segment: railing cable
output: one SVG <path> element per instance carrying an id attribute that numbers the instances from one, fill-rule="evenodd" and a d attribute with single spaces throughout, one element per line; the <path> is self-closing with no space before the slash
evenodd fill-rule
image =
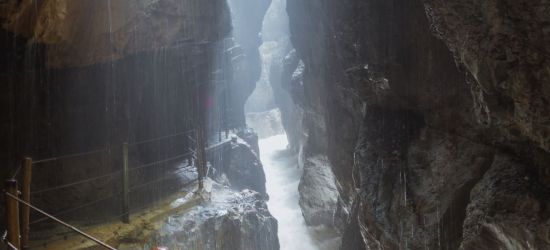
<path id="1" fill-rule="evenodd" d="M 186 135 L 194 131 L 195 130 L 189 130 L 187 131 L 178 133 L 170 135 L 163 136 L 151 139 L 144 140 L 131 143 L 127 144 L 130 146 L 135 146 L 147 143 L 158 141 L 166 139 L 183 135 Z"/>
<path id="2" fill-rule="evenodd" d="M 6 230 L 2 236 L 2 242 L 4 242 L 10 249 L 15 250 L 20 250 L 18 249 L 12 244 L 7 240 L 7 235 L 8 231 Z"/>
<path id="3" fill-rule="evenodd" d="M 149 167 L 157 165 L 163 163 L 172 161 L 178 159 L 188 156 L 192 155 L 192 153 L 184 153 L 186 154 L 182 154 L 172 157 L 168 158 L 154 162 L 149 163 L 145 164 L 132 168 L 130 168 L 130 171 L 133 171 Z"/>
<path id="4" fill-rule="evenodd" d="M 137 185 L 134 186 L 130 188 L 130 191 L 134 191 L 142 188 L 149 185 L 165 180 L 169 179 L 174 178 L 174 179 L 180 177 L 176 175 L 164 175 L 160 178 L 156 179 L 155 180 L 144 183 Z"/>
<path id="5" fill-rule="evenodd" d="M 103 201 L 105 201 L 114 197 L 122 194 L 122 192 L 117 192 L 119 193 L 112 194 L 108 196 L 104 197 L 88 203 L 83 204 L 83 205 L 65 210 L 55 214 L 56 217 L 63 215 L 80 210 L 80 209 L 88 207 L 94 205 Z M 30 225 L 34 224 L 39 223 L 48 219 L 47 217 L 43 217 L 43 218 L 35 220 L 35 221 L 29 223 Z"/>
<path id="6" fill-rule="evenodd" d="M 87 238 L 104 247 L 111 250 L 116 250 L 116 248 L 110 246 L 105 243 L 86 233 L 69 224 L 64 222 L 57 218 L 28 203 L 11 194 L 6 192 L 5 194 L 10 197 L 16 200 L 20 203 L 38 212 L 60 224 Z"/>
<path id="7" fill-rule="evenodd" d="M 16 178 L 19 173 L 21 169 L 21 166 L 18 166 L 18 167 L 14 172 L 11 179 L 16 179 Z"/>
<path id="8" fill-rule="evenodd" d="M 103 149 L 99 149 L 85 152 L 80 153 L 70 154 L 54 157 L 44 159 L 33 161 L 33 164 L 36 164 L 48 162 L 65 159 L 72 158 L 89 155 L 95 154 L 108 151 L 108 149 L 104 148 Z"/>
<path id="9" fill-rule="evenodd" d="M 219 148 L 217 147 L 226 146 L 224 145 L 228 143 L 232 140 L 224 140 L 222 141 L 212 145 L 206 147 L 208 148 L 204 149 L 207 151 L 215 149 Z"/>
<path id="10" fill-rule="evenodd" d="M 97 180 L 115 176 L 116 175 L 120 174 L 122 172 L 119 170 L 108 174 L 78 181 L 54 187 L 44 189 L 33 192 L 30 194 L 34 195 L 47 192 L 65 188 L 73 186 L 90 182 Z"/>
<path id="11" fill-rule="evenodd" d="M 154 206 L 159 203 L 157 202 L 153 202 L 152 204 L 148 204 L 146 203 L 139 206 L 133 206 L 132 208 L 132 212 L 134 213 L 139 211 L 145 208 Z M 176 188 L 181 189 L 186 188 L 190 186 L 192 184 L 198 181 L 196 180 L 198 179 L 193 179 L 189 181 L 181 184 Z M 139 189 L 141 187 L 139 187 L 135 189 Z M 164 177 L 163 179 L 165 179 Z"/>
<path id="12" fill-rule="evenodd" d="M 108 148 L 101 148 L 103 149 L 99 149 L 85 152 L 70 154 L 42 159 L 33 161 L 33 164 L 36 164 L 48 162 L 64 159 L 77 157 L 89 155 L 98 153 L 108 151 Z M 138 145 L 161 140 L 170 138 L 183 135 L 187 135 L 195 130 L 189 130 L 187 131 L 178 133 L 159 137 L 140 141 L 129 143 L 129 146 L 136 146 Z M 15 175 L 17 174 L 18 170 L 17 171 Z"/>

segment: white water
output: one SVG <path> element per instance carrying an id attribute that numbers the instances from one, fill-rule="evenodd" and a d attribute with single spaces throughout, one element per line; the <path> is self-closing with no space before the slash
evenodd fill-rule
<path id="1" fill-rule="evenodd" d="M 278 221 L 278 233 L 281 250 L 305 250 L 336 249 L 333 239 L 327 239 L 317 231 L 307 227 L 303 218 L 299 204 L 298 186 L 301 175 L 301 171 L 297 166 L 297 160 L 286 148 L 288 143 L 286 135 L 277 135 L 259 141 L 261 159 L 264 166 L 267 182 L 267 191 L 270 197 L 268 204 L 269 209 L 272 214 Z"/>

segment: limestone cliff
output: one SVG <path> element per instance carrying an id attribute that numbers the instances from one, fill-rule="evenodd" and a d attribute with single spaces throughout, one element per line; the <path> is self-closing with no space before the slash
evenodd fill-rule
<path id="1" fill-rule="evenodd" d="M 234 69 L 235 88 L 232 89 L 231 95 L 235 97 L 233 105 L 244 112 L 238 114 L 239 125 L 246 128 L 246 121 L 244 111 L 246 101 L 253 92 L 260 77 L 262 70 L 262 66 L 259 49 L 262 43 L 261 34 L 263 18 L 272 0 L 259 0 L 255 1 L 237 0 L 227 0 L 231 9 L 233 29 L 233 35 L 236 43 L 240 48 L 242 53 L 234 59 L 239 62 Z"/>
<path id="2" fill-rule="evenodd" d="M 305 160 L 320 154 L 327 155 L 336 178 L 340 198 L 335 213 L 335 224 L 344 234 L 342 249 L 544 249 L 549 247 L 550 240 L 544 232 L 548 229 L 548 173 L 547 164 L 549 159 L 547 121 L 550 117 L 548 110 L 549 52 L 548 3 L 521 1 L 392 1 L 372 0 L 314 1 L 296 0 L 288 3 L 292 41 L 303 67 L 296 63 L 285 75 L 297 111 L 301 118 L 285 127 L 303 132 L 294 137 L 294 141 L 301 142 L 302 155 Z"/>

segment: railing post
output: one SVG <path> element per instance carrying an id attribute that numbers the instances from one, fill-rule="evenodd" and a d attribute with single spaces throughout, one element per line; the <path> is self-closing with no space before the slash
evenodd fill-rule
<path id="1" fill-rule="evenodd" d="M 129 176 L 128 155 L 128 143 L 124 143 L 122 148 L 123 154 L 123 168 L 122 172 L 123 180 L 123 200 L 122 198 L 123 205 L 122 203 L 123 213 L 122 220 L 125 224 L 130 222 L 129 206 Z"/>
<path id="2" fill-rule="evenodd" d="M 21 199 L 27 203 L 31 203 L 30 199 L 32 174 L 32 158 L 26 157 L 22 163 L 22 174 L 23 179 L 22 188 L 22 195 Z M 29 227 L 30 211 L 30 207 L 26 206 L 21 206 L 21 245 L 24 250 L 28 248 L 30 228 Z"/>
<path id="3" fill-rule="evenodd" d="M 6 212 L 7 230 L 8 234 L 7 236 L 8 242 L 18 249 L 21 249 L 20 238 L 19 210 L 19 202 L 13 198 L 6 195 Z M 17 184 L 17 180 L 7 180 L 5 183 L 6 192 L 16 197 L 18 196 Z"/>
<path id="4" fill-rule="evenodd" d="M 204 136 L 204 132 L 202 127 L 199 127 L 197 131 L 197 160 L 196 164 L 198 175 L 198 187 L 199 191 L 202 191 L 204 187 L 203 180 L 205 176 L 206 162 L 205 147 Z"/>

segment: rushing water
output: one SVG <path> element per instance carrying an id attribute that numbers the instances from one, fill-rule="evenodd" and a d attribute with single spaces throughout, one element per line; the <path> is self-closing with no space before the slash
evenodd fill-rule
<path id="1" fill-rule="evenodd" d="M 297 166 L 297 161 L 295 156 L 286 149 L 288 142 L 285 135 L 277 135 L 259 141 L 261 158 L 266 175 L 267 183 L 267 191 L 270 197 L 268 204 L 269 209 L 272 214 L 278 221 L 278 233 L 281 250 L 292 250 L 335 249 L 335 242 L 332 237 L 323 234 L 321 231 L 308 228 L 303 218 L 299 204 L 299 199 L 298 186 L 301 175 L 301 171 Z"/>

